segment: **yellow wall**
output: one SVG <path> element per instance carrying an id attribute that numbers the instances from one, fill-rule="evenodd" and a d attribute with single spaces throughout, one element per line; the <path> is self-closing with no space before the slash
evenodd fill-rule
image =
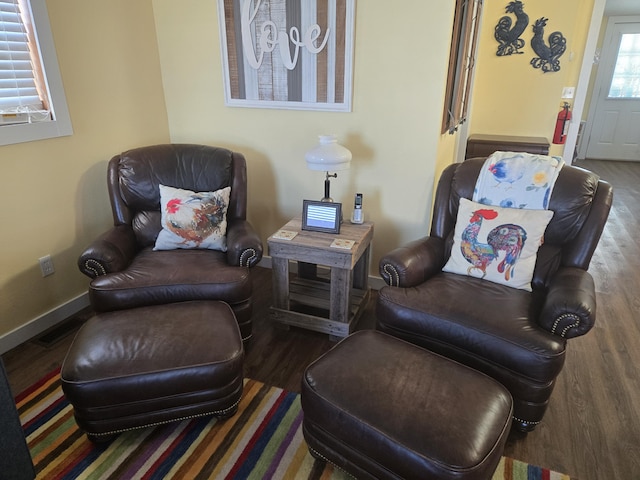
<path id="1" fill-rule="evenodd" d="M 459 155 L 458 148 L 465 148 L 465 146 L 460 147 L 458 143 L 460 139 L 460 133 L 455 133 L 453 134 L 445 134 L 441 136 L 438 146 L 434 175 L 435 182 L 440 178 L 442 172 L 446 167 L 455 162 Z M 434 196 L 435 194 L 435 189 L 436 185 L 434 183 Z"/>
<path id="2" fill-rule="evenodd" d="M 539 0 L 535 2 L 525 2 L 525 11 L 529 16 L 529 25 L 522 37 L 526 43 L 522 54 L 500 57 L 495 54 L 498 44 L 494 37 L 494 29 L 499 20 L 505 13 L 506 2 L 486 2 L 483 15 L 480 47 L 477 64 L 476 81 L 473 94 L 470 133 L 539 136 L 545 137 L 551 142 L 558 112 L 561 108 L 563 87 L 577 85 L 593 6 L 593 0 Z M 533 35 L 532 24 L 541 17 L 549 18 L 544 36 L 548 44 L 548 34 L 559 30 L 567 39 L 567 50 L 560 58 L 561 71 L 544 73 L 539 69 L 534 69 L 530 64 L 531 59 L 536 56 L 530 44 Z M 563 146 L 553 145 L 550 154 L 562 155 Z"/>
<path id="3" fill-rule="evenodd" d="M 0 336 L 85 292 L 88 279 L 79 273 L 76 263 L 80 251 L 100 232 L 112 223 L 106 188 L 106 161 L 116 153 L 141 144 L 169 141 L 167 117 L 163 96 L 151 1 L 110 0 L 106 2 L 87 2 L 83 0 L 49 0 L 47 4 L 55 44 L 74 132 L 73 136 L 0 147 L 0 204 L 0 223 L 2 231 L 0 238 Z M 51 253 L 56 271 L 54 275 L 42 278 L 37 258 Z"/>
<path id="4" fill-rule="evenodd" d="M 0 196 L 2 200 L 0 248 L 0 337 L 85 292 L 88 280 L 77 271 L 76 260 L 83 247 L 112 223 L 105 183 L 106 161 L 113 155 L 131 147 L 162 142 L 198 142 L 227 147 L 244 153 L 248 161 L 250 189 L 249 217 L 264 240 L 289 218 L 300 213 L 303 199 L 322 197 L 323 173 L 307 170 L 303 156 L 321 133 L 334 133 L 355 154 L 351 168 L 332 181 L 332 197 L 344 203 L 349 216 L 354 193 L 364 192 L 365 217 L 375 222 L 374 251 L 370 272 L 376 274 L 379 257 L 390 249 L 426 233 L 431 214 L 434 179 L 456 156 L 458 136 L 439 135 L 454 2 L 402 1 L 402 7 L 390 9 L 388 1 L 357 1 L 356 15 L 353 113 L 344 113 L 224 107 L 224 100 L 216 0 L 189 0 L 188 5 L 172 0 L 111 0 L 103 3 L 78 0 L 47 0 L 52 29 L 75 134 L 71 137 L 0 147 Z M 551 136 L 562 88 L 576 83 L 592 0 L 540 0 L 526 5 L 532 19 L 543 15 L 551 17 L 550 28 L 562 30 L 570 41 L 561 72 L 543 75 L 528 65 L 532 53 L 510 58 L 496 58 L 492 31 L 504 8 L 505 2 L 486 2 L 470 132 Z M 37 258 L 51 253 L 57 273 L 42 279 Z"/>
<path id="5" fill-rule="evenodd" d="M 401 7 L 391 9 L 388 1 L 358 1 L 356 11 L 353 113 L 232 108 L 224 106 L 222 66 L 216 2 L 209 0 L 191 0 L 188 9 L 175 0 L 153 0 L 171 138 L 175 142 L 199 142 L 224 146 L 244 153 L 247 158 L 250 188 L 249 218 L 264 240 L 292 217 L 301 212 L 303 199 L 319 199 L 322 195 L 323 173 L 307 170 L 303 154 L 314 145 L 318 134 L 333 133 L 354 153 L 351 169 L 340 173 L 332 182 L 332 198 L 345 204 L 347 217 L 351 214 L 354 193 L 363 192 L 366 219 L 376 222 L 371 271 L 376 274 L 380 255 L 404 242 L 425 234 L 430 219 L 432 191 L 438 144 L 454 2 L 426 2 L 422 0 L 404 0 Z"/>

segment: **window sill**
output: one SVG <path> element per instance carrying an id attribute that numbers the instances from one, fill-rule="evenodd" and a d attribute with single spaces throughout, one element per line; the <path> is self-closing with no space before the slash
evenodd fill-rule
<path id="1" fill-rule="evenodd" d="M 0 126 L 0 145 L 8 145 L 27 142 L 72 135 L 73 132 L 70 121 L 58 120 L 52 121 L 18 124 L 6 125 Z"/>

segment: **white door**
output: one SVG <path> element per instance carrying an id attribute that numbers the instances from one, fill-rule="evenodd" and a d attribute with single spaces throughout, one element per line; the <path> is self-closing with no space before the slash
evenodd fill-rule
<path id="1" fill-rule="evenodd" d="M 601 54 L 601 60 L 592 97 L 588 123 L 587 142 L 586 157 L 594 159 L 627 160 L 640 161 L 640 16 L 630 17 L 611 17 L 608 23 Z"/>

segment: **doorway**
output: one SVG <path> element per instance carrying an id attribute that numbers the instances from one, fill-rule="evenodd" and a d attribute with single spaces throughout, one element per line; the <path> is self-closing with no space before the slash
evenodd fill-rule
<path id="1" fill-rule="evenodd" d="M 640 161 L 640 16 L 626 16 L 624 17 L 610 17 L 606 29 L 601 55 L 602 60 L 598 70 L 591 100 L 591 106 L 585 133 L 586 148 L 585 157 L 593 159 L 623 160 Z"/>

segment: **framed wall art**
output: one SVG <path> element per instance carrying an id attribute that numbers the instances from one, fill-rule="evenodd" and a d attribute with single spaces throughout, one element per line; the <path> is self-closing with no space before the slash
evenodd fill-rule
<path id="1" fill-rule="evenodd" d="M 355 12 L 355 0 L 218 0 L 218 10 L 224 81 L 225 105 L 235 107 L 273 108 L 286 109 L 338 111 L 351 111 Z"/>

